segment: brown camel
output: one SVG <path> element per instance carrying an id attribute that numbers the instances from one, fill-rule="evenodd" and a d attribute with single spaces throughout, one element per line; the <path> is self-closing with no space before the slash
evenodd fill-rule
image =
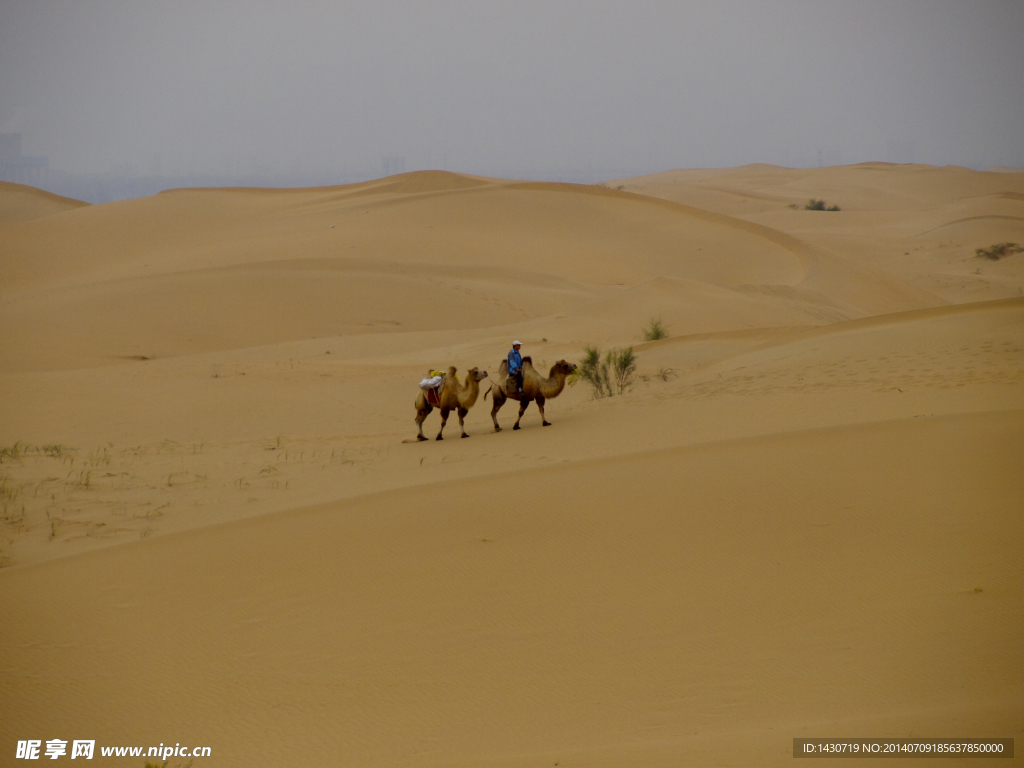
<path id="1" fill-rule="evenodd" d="M 492 397 L 493 404 L 491 414 L 496 433 L 502 430 L 495 416 L 507 399 L 520 400 L 519 414 L 513 430 L 520 430 L 520 421 L 530 402 L 535 399 L 542 418 L 542 426 L 550 426 L 545 416 L 544 407 L 545 401 L 559 395 L 564 388 L 567 376 L 576 370 L 577 366 L 564 360 L 560 360 L 551 367 L 548 378 L 544 377 L 534 369 L 531 357 L 523 357 L 523 395 L 521 399 L 516 386 L 515 379 L 507 376 L 507 361 L 502 361 L 497 381 L 492 382 L 489 392 Z"/>
<path id="2" fill-rule="evenodd" d="M 472 368 L 467 372 L 466 382 L 460 386 L 456 378 L 456 368 L 450 366 L 439 394 L 441 421 L 441 427 L 435 440 L 443 440 L 442 434 L 450 411 L 457 411 L 463 439 L 469 437 L 464 428 L 464 418 L 479 396 L 479 382 L 488 376 L 487 372 Z M 415 402 L 417 414 L 415 420 L 418 426 L 417 440 L 422 441 L 427 439 L 423 434 L 423 422 L 434 407 L 427 400 L 426 391 L 420 390 Z"/>

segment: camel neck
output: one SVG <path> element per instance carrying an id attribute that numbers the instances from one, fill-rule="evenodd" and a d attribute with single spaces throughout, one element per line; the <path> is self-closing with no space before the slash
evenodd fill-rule
<path id="1" fill-rule="evenodd" d="M 457 383 L 455 387 L 456 396 L 462 406 L 467 408 L 472 406 L 475 402 L 479 393 L 479 381 L 472 375 L 468 375 L 464 384 L 460 386 Z"/>
<path id="2" fill-rule="evenodd" d="M 552 371 L 548 378 L 541 379 L 540 386 L 541 394 L 546 398 L 554 397 L 560 394 L 564 388 L 566 378 L 564 373 Z"/>

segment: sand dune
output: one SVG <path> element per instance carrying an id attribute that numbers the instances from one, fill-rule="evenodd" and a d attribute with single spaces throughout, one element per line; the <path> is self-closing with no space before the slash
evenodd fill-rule
<path id="1" fill-rule="evenodd" d="M 0 227 L 46 217 L 57 213 L 87 206 L 87 203 L 46 192 L 29 186 L 7 182 L 0 182 Z"/>
<path id="2" fill-rule="evenodd" d="M 1016 459 L 1024 428 L 1020 413 L 1002 413 L 844 428 L 568 465 L 423 487 L 200 531 L 5 573 L 3 642 L 12 667 L 0 694 L 17 730 L 54 734 L 68 726 L 108 744 L 126 740 L 216 745 L 217 764 L 314 762 L 328 752 L 359 764 L 569 764 L 788 763 L 793 733 L 1015 733 L 1024 677 L 1016 638 L 1022 629 L 1018 554 L 1024 538 L 1019 512 L 1024 496 Z"/>
<path id="3" fill-rule="evenodd" d="M 829 254 L 854 260 L 955 303 L 1024 295 L 1024 260 L 1014 259 L 992 262 L 975 258 L 975 249 L 1006 241 L 1024 243 L 1024 172 L 977 172 L 965 168 L 867 163 L 853 166 L 801 170 L 762 165 L 720 170 L 685 170 L 609 182 L 610 186 L 701 207 L 783 231 Z M 801 210 L 811 197 L 841 206 L 840 213 Z"/>
<path id="4" fill-rule="evenodd" d="M 81 208 L 9 184 L 0 191 L 0 319 L 8 330 L 0 344 L 0 491 L 4 492 L 0 533 L 0 731 L 4 745 L 23 738 L 95 738 L 99 744 L 210 744 L 213 766 L 308 764 L 329 760 L 354 765 L 788 765 L 793 736 L 1021 736 L 1024 673 L 1016 640 L 1024 626 L 1019 559 L 1024 491 L 1018 462 L 1024 429 L 1024 253 L 982 264 L 972 249 L 1017 238 L 1024 188 L 1014 174 L 874 164 L 803 172 L 769 166 L 666 174 L 590 187 L 509 181 L 441 172 L 415 173 L 344 187 L 298 190 L 176 190 L 129 202 Z M 496 368 L 514 337 L 540 368 L 580 357 L 585 344 L 636 348 L 641 377 L 626 395 L 596 400 L 581 382 L 548 403 L 549 430 L 531 407 L 519 432 L 493 433 L 486 399 L 466 419 L 471 439 L 411 444 L 416 383 L 429 366 Z M 839 214 L 789 209 L 812 195 L 840 204 Z M 660 315 L 671 337 L 643 343 L 640 327 Z M 510 404 L 498 416 L 507 428 L 516 416 Z"/>
<path id="5" fill-rule="evenodd" d="M 437 173 L 409 174 L 394 181 L 320 190 L 179 190 L 143 199 L 82 210 L 9 229 L 1 321 L 8 325 L 27 315 L 36 318 L 23 337 L 0 346 L 0 358 L 7 370 L 50 370 L 93 366 L 134 357 L 165 357 L 392 328 L 430 330 L 496 327 L 594 308 L 607 321 L 607 303 L 635 286 L 654 280 L 685 281 L 690 287 L 660 292 L 646 311 L 661 313 L 681 331 L 700 332 L 833 321 L 942 303 L 936 296 L 867 268 L 821 253 L 778 231 L 726 216 L 596 187 L 501 182 Z M 611 340 L 636 324 L 635 312 L 625 315 L 603 335 Z"/>

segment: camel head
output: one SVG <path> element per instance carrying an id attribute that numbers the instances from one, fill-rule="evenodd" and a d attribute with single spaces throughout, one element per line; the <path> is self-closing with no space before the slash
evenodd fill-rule
<path id="1" fill-rule="evenodd" d="M 488 377 L 487 371 L 479 371 L 479 369 L 474 367 L 468 370 L 467 377 L 472 379 L 478 382 Z"/>
<path id="2" fill-rule="evenodd" d="M 567 361 L 563 359 L 556 362 L 552 367 L 550 373 L 551 377 L 557 374 L 569 375 L 577 369 L 577 364 L 567 362 Z"/>

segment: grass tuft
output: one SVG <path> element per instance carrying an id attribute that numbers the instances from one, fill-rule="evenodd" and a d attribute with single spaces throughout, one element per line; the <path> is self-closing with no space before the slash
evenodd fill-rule
<path id="1" fill-rule="evenodd" d="M 649 323 L 642 331 L 642 336 L 645 341 L 654 341 L 663 339 L 669 336 L 668 330 L 660 318 L 652 318 Z"/>
<path id="2" fill-rule="evenodd" d="M 13 504 L 21 494 L 23 488 L 19 487 L 15 487 L 9 484 L 9 478 L 3 476 L 0 480 L 0 497 L 4 501 L 5 506 L 9 503 Z"/>
<path id="3" fill-rule="evenodd" d="M 0 448 L 0 463 L 2 463 L 6 460 L 11 461 L 18 461 L 25 452 L 25 448 L 20 441 L 9 447 L 4 447 Z"/>

